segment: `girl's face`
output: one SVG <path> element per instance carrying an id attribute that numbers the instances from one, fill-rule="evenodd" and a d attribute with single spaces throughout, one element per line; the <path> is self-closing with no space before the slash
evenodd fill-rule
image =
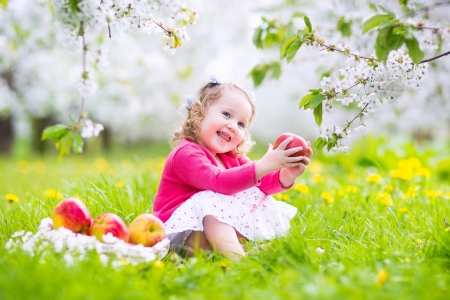
<path id="1" fill-rule="evenodd" d="M 246 97 L 239 92 L 229 88 L 225 88 L 222 92 L 222 96 L 210 105 L 200 126 L 197 143 L 205 147 L 214 155 L 218 153 L 225 153 L 233 150 L 243 140 L 245 131 L 246 130 L 252 115 L 252 108 Z"/>

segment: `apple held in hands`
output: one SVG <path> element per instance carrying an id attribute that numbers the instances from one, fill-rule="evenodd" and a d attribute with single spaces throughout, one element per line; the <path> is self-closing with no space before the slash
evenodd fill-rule
<path id="1" fill-rule="evenodd" d="M 80 200 L 75 198 L 68 198 L 61 201 L 55 208 L 52 215 L 53 225 L 55 229 L 63 227 L 72 231 L 76 233 L 85 233 L 89 228 L 92 222 L 91 215 L 88 209 L 84 203 Z"/>
<path id="2" fill-rule="evenodd" d="M 312 152 L 309 145 L 306 140 L 305 140 L 301 137 L 291 133 L 283 133 L 283 134 L 278 137 L 278 138 L 275 142 L 273 149 L 275 149 L 286 139 L 292 136 L 293 140 L 286 146 L 286 150 L 297 147 L 303 147 L 303 149 L 302 150 L 291 155 L 289 156 L 291 157 L 304 156 L 309 156 Z"/>
<path id="3" fill-rule="evenodd" d="M 110 233 L 115 237 L 124 241 L 127 242 L 129 241 L 129 231 L 125 223 L 118 215 L 111 213 L 104 213 L 106 214 L 99 215 L 92 223 L 87 233 L 87 234 L 91 236 L 95 236 L 99 241 L 103 242 L 103 235 Z"/>
<path id="4" fill-rule="evenodd" d="M 165 235 L 164 225 L 162 221 L 157 217 L 151 214 L 141 214 L 133 220 L 129 227 L 130 237 L 130 242 L 134 244 L 141 244 L 145 246 L 150 247 L 156 244 L 164 239 Z"/>

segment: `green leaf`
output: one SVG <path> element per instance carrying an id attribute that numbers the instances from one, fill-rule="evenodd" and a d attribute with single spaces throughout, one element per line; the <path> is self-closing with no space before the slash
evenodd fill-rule
<path id="1" fill-rule="evenodd" d="M 341 32 L 342 36 L 348 37 L 351 36 L 352 32 L 351 27 L 352 21 L 346 22 L 344 17 L 342 16 L 339 20 L 337 24 L 337 29 Z"/>
<path id="2" fill-rule="evenodd" d="M 299 105 L 299 109 L 302 109 L 305 105 L 309 103 L 314 96 L 315 98 L 315 94 L 309 94 L 305 96 L 304 96 L 300 102 Z"/>
<path id="3" fill-rule="evenodd" d="M 294 12 L 291 17 L 291 19 L 304 17 L 305 15 L 304 13 L 298 12 Z"/>
<path id="4" fill-rule="evenodd" d="M 71 131 L 68 131 L 66 134 L 56 141 L 55 145 L 57 149 L 59 152 L 59 156 L 60 158 L 64 156 L 66 154 L 70 154 L 70 152 L 72 145 L 73 136 Z"/>
<path id="5" fill-rule="evenodd" d="M 77 154 L 81 153 L 83 152 L 83 148 L 84 142 L 80 134 L 78 133 L 74 133 L 73 136 L 73 143 L 72 148 L 74 153 Z"/>
<path id="6" fill-rule="evenodd" d="M 319 137 L 320 138 L 317 138 L 313 145 L 313 148 L 320 152 L 323 148 L 323 147 L 327 145 L 327 140 L 326 142 L 323 138 Z"/>
<path id="7" fill-rule="evenodd" d="M 415 64 L 419 64 L 422 60 L 424 56 L 424 52 L 421 50 L 420 49 L 419 44 L 416 38 L 414 37 L 413 39 L 407 40 L 406 41 L 406 45 L 408 49 L 409 53 L 410 56 Z"/>
<path id="8" fill-rule="evenodd" d="M 288 38 L 282 45 L 282 47 L 280 49 L 280 60 L 281 60 L 286 57 L 286 54 L 287 50 L 294 41 L 299 40 L 300 39 L 296 36 L 295 36 Z"/>
<path id="9" fill-rule="evenodd" d="M 404 42 L 404 40 L 403 35 L 394 34 L 390 34 L 387 40 L 387 45 L 389 50 L 395 50 L 399 49 Z"/>
<path id="10" fill-rule="evenodd" d="M 387 57 L 389 53 L 389 51 L 387 47 L 381 45 L 377 42 L 375 45 L 375 50 L 377 58 L 380 61 L 386 61 Z"/>
<path id="11" fill-rule="evenodd" d="M 381 10 L 382 10 L 386 13 L 393 18 L 395 18 L 395 13 L 389 10 L 383 6 L 379 5 L 381 6 L 379 6 Z"/>
<path id="12" fill-rule="evenodd" d="M 260 65 L 256 65 L 250 72 L 249 75 L 251 75 L 253 82 L 255 87 L 259 86 L 263 81 L 269 69 L 268 65 L 264 64 L 258 64 Z"/>
<path id="13" fill-rule="evenodd" d="M 262 43 L 261 39 L 263 31 L 261 27 L 257 27 L 259 28 L 256 28 L 252 39 L 253 43 L 256 47 L 257 48 L 262 48 Z"/>
<path id="14" fill-rule="evenodd" d="M 8 4 L 8 0 L 0 0 L 0 4 L 5 10 Z"/>
<path id="15" fill-rule="evenodd" d="M 313 112 L 316 124 L 319 126 L 321 125 L 322 121 L 323 110 L 323 106 L 321 102 L 317 107 L 315 107 Z"/>
<path id="16" fill-rule="evenodd" d="M 290 44 L 286 51 L 286 57 L 287 63 L 290 63 L 293 59 L 300 48 L 303 42 L 299 40 L 297 40 Z"/>
<path id="17" fill-rule="evenodd" d="M 56 125 L 55 125 L 45 128 L 42 135 L 41 140 L 45 140 L 49 139 L 58 140 L 68 132 L 69 130 L 68 126 L 67 126 L 63 124 L 58 124 Z"/>
<path id="18" fill-rule="evenodd" d="M 271 78 L 278 79 L 281 75 L 282 71 L 281 68 L 281 64 L 278 62 L 274 62 L 271 67 L 272 71 Z"/>
<path id="19" fill-rule="evenodd" d="M 309 30 L 309 32 L 312 32 L 312 25 L 308 17 L 307 17 L 305 14 L 304 19 L 305 24 Z"/>
<path id="20" fill-rule="evenodd" d="M 309 108 L 314 109 L 319 106 L 322 106 L 319 104 L 321 104 L 324 98 L 324 95 L 318 94 L 314 94 L 314 98 L 313 96 L 310 101 L 305 105 L 305 109 Z"/>
<path id="21" fill-rule="evenodd" d="M 393 16 L 387 15 L 376 15 L 364 22 L 363 27 L 363 31 L 361 32 L 365 33 L 372 29 L 373 28 L 379 26 L 381 22 L 385 20 L 389 20 L 393 19 Z"/>
<path id="22" fill-rule="evenodd" d="M 337 143 L 337 139 L 333 138 L 331 139 L 329 139 L 327 145 L 327 150 L 329 151 L 334 147 L 335 147 Z"/>
<path id="23" fill-rule="evenodd" d="M 311 92 L 313 94 L 319 94 L 323 92 L 323 89 L 321 88 L 317 89 L 310 89 L 309 92 Z"/>

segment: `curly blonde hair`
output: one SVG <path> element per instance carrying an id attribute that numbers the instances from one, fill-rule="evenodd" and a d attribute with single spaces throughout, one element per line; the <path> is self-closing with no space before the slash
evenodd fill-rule
<path id="1" fill-rule="evenodd" d="M 174 133 L 173 141 L 178 141 L 185 138 L 195 141 L 197 140 L 201 124 L 205 117 L 208 109 L 212 104 L 222 96 L 223 90 L 227 88 L 239 92 L 247 99 L 251 106 L 252 112 L 248 125 L 250 125 L 255 115 L 256 109 L 251 96 L 242 88 L 233 83 L 227 83 L 209 82 L 201 87 L 191 105 L 186 107 L 188 114 L 185 120 L 179 128 Z M 235 155 L 241 155 L 247 153 L 251 149 L 254 144 L 252 140 L 247 126 L 246 126 L 243 140 L 238 144 L 234 150 Z"/>

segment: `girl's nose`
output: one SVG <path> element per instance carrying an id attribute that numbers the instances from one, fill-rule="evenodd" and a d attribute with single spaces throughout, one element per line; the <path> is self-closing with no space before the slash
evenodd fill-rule
<path id="1" fill-rule="evenodd" d="M 236 128 L 235 127 L 232 123 L 228 123 L 227 126 L 227 127 L 234 132 Z"/>

